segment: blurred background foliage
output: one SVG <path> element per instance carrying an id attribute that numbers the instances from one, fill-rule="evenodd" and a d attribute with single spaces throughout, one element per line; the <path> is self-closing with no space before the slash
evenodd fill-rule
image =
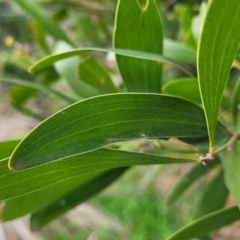
<path id="1" fill-rule="evenodd" d="M 167 196 L 177 181 L 192 165 L 184 164 L 164 167 L 154 166 L 135 167 L 129 171 L 116 183 L 101 194 L 52 223 L 36 234 L 25 233 L 27 227 L 25 222 L 10 223 L 2 225 L 4 239 L 57 239 L 61 240 L 70 239 L 76 240 L 87 239 L 91 240 L 96 239 L 103 240 L 118 239 L 145 240 L 164 239 L 176 230 L 188 223 L 193 217 L 191 213 L 200 197 L 197 186 L 201 186 L 210 181 L 216 172 L 216 168 L 212 169 L 207 175 L 201 178 L 171 207 L 165 202 Z M 0 76 L 23 79 L 33 82 L 39 82 L 64 92 L 77 99 L 81 99 L 64 80 L 65 75 L 52 68 L 34 75 L 29 74 L 27 70 L 30 65 L 50 53 L 59 40 L 47 31 L 41 21 L 27 13 L 19 6 L 17 1 L 0 0 Z M 117 0 L 74 0 L 70 1 L 60 0 L 40 0 L 30 2 L 39 4 L 47 13 L 49 17 L 55 20 L 68 38 L 68 43 L 75 47 L 101 47 L 108 48 L 112 47 L 112 39 L 114 24 L 114 17 Z M 68 105 L 65 101 L 61 100 L 55 96 L 26 87 L 0 81 L 0 140 L 20 139 L 43 119 Z M 195 53 L 201 24 L 206 10 L 206 1 L 194 0 L 156 0 L 162 18 L 164 37 L 181 43 L 189 48 Z M 104 66 L 120 92 L 125 90 L 117 70 L 113 54 L 104 55 L 98 54 L 93 57 L 100 66 Z M 165 65 L 163 81 L 166 82 L 171 79 L 187 76 L 173 66 Z M 219 233 L 213 234 L 214 239 L 227 239 L 224 234 L 227 228 Z M 191 64 L 184 64 L 192 73 L 196 74 L 195 66 Z M 79 60 L 83 69 L 85 58 Z M 26 93 L 23 99 L 19 93 L 23 91 Z M 9 228 L 15 229 L 15 232 L 10 234 Z M 232 200 L 228 199 L 230 206 Z M 22 231 L 17 229 L 21 226 Z M 235 239 L 232 235 L 230 239 Z"/>

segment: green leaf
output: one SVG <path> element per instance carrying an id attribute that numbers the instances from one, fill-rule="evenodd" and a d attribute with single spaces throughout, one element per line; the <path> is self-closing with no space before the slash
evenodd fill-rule
<path id="1" fill-rule="evenodd" d="M 20 140 L 12 140 L 8 141 L 0 142 L 0 160 L 6 158 L 10 157 L 10 156 L 17 145 L 19 144 Z"/>
<path id="2" fill-rule="evenodd" d="M 195 64 L 197 56 L 196 51 L 195 51 L 188 47 L 176 41 L 174 41 L 170 39 L 164 39 L 164 56 L 168 57 L 168 58 L 172 59 L 177 62 L 186 63 L 191 63 Z"/>
<path id="3" fill-rule="evenodd" d="M 39 21 L 37 20 L 31 24 L 31 29 L 33 33 L 34 39 L 34 40 L 41 48 L 45 53 L 50 54 L 51 52 L 46 38 L 46 34 L 44 26 L 41 21 Z"/>
<path id="4" fill-rule="evenodd" d="M 225 185 L 223 176 L 223 172 L 222 169 L 221 169 L 215 178 L 209 183 L 206 186 L 201 193 L 200 198 L 194 210 L 194 215 L 193 213 L 194 218 L 198 218 L 213 212 L 219 210 L 225 206 L 226 201 L 229 194 L 228 190 Z"/>
<path id="5" fill-rule="evenodd" d="M 175 96 L 180 97 L 185 99 L 196 103 L 199 104 L 201 103 L 201 98 L 199 90 L 198 83 L 194 80 L 196 79 L 188 78 L 182 78 L 178 79 L 172 80 L 163 85 L 162 89 L 162 93 L 164 93 Z"/>
<path id="6" fill-rule="evenodd" d="M 71 42 L 70 41 L 64 32 L 60 29 L 58 24 L 50 17 L 40 5 L 34 2 L 27 0 L 16 0 L 14 1 L 18 4 L 35 19 L 42 23 L 47 31 L 55 38 L 58 40 L 63 40 L 69 42 Z"/>
<path id="7" fill-rule="evenodd" d="M 179 230 L 172 235 L 166 240 L 187 240 L 191 239 L 195 237 L 200 237 L 215 230 L 216 230 L 233 222 L 240 219 L 240 212 L 238 208 L 239 207 L 234 206 L 229 208 L 223 209 L 207 215 L 196 220 Z"/>
<path id="8" fill-rule="evenodd" d="M 233 93 L 232 96 L 231 107 L 233 120 L 233 124 L 236 125 L 238 122 L 238 107 L 240 92 L 240 79 L 239 77 L 234 87 Z"/>
<path id="9" fill-rule="evenodd" d="M 169 205 L 173 203 L 182 196 L 183 193 L 197 180 L 202 176 L 204 175 L 210 170 L 215 167 L 218 163 L 217 161 L 211 161 L 205 166 L 201 165 L 197 165 L 192 168 L 186 173 L 183 176 L 178 182 L 171 192 L 167 199 L 167 202 Z"/>
<path id="10" fill-rule="evenodd" d="M 100 96 L 81 101 L 66 108 L 53 115 L 33 130 L 20 144 L 12 156 L 10 162 L 10 168 L 17 170 L 35 166 L 66 157 L 91 151 L 108 145 L 117 142 L 145 138 L 167 138 L 171 137 L 201 139 L 207 137 L 206 125 L 203 110 L 195 105 L 182 99 L 156 94 L 125 93 L 123 94 L 113 94 Z"/>
<path id="11" fill-rule="evenodd" d="M 155 0 L 147 0 L 142 3 L 138 0 L 119 0 L 116 12 L 114 37 L 113 40 L 115 49 L 126 49 L 158 54 L 162 54 L 163 50 L 163 41 L 162 26 L 158 10 L 154 1 Z M 160 92 L 162 77 L 162 65 L 148 60 L 138 59 L 117 55 L 116 58 L 119 69 L 127 89 L 132 92 L 151 92 L 158 93 Z"/>
<path id="12" fill-rule="evenodd" d="M 59 161 L 55 161 L 32 168 L 26 169 L 22 171 L 10 172 L 7 166 L 7 160 L 0 161 L 0 200 L 10 199 L 24 194 L 32 192 L 50 185 L 62 180 L 84 174 L 113 168 L 138 165 L 165 164 L 191 162 L 198 162 L 198 158 L 196 158 L 195 154 L 185 156 L 181 158 L 174 158 L 163 156 L 152 155 L 108 149 L 101 149 L 82 154 L 77 154 L 60 159 Z"/>
<path id="13" fill-rule="evenodd" d="M 239 0 L 233 0 L 229 1 L 223 0 L 214 0 L 210 1 L 201 36 L 198 51 L 198 69 L 199 83 L 202 100 L 206 117 L 210 142 L 210 147 L 209 152 L 214 153 L 214 139 L 218 114 L 224 90 L 230 71 L 233 60 L 239 45 L 240 39 L 239 23 L 240 21 L 240 7 Z"/>
<path id="14" fill-rule="evenodd" d="M 239 177 L 240 171 L 239 157 L 240 151 L 240 143 L 236 142 L 232 147 L 232 150 L 228 151 L 225 151 L 220 154 L 221 161 L 224 169 L 225 181 L 225 183 L 228 189 L 233 196 L 235 200 L 237 205 L 240 206 L 240 194 L 239 189 L 240 181 Z"/>
<path id="15" fill-rule="evenodd" d="M 78 70 L 79 78 L 91 86 L 97 89 L 102 93 L 112 93 L 117 92 L 117 90 L 113 83 L 111 78 L 107 71 L 93 58 L 88 58 L 80 62 Z"/>
<path id="16" fill-rule="evenodd" d="M 61 77 L 65 78 L 72 89 L 75 92 L 80 96 L 84 98 L 92 97 L 93 96 L 98 95 L 101 93 L 99 91 L 88 84 L 84 82 L 79 80 L 78 71 L 78 66 L 80 61 L 79 57 L 75 56 L 70 58 L 59 61 L 54 64 L 54 67 L 56 71 Z M 68 51 L 72 51 L 73 47 L 65 42 L 59 41 L 61 42 L 58 42 L 54 50 L 53 54 L 58 54 L 62 52 Z"/>
<path id="17" fill-rule="evenodd" d="M 31 98 L 32 97 L 37 93 L 38 93 L 38 89 L 30 87 L 20 85 L 14 87 L 9 90 L 9 94 L 11 99 L 11 102 L 15 104 L 21 105 Z M 58 80 L 58 77 L 56 73 L 52 67 L 48 70 L 50 71 L 44 71 L 44 73 L 37 76 L 36 81 L 39 84 L 48 86 L 48 87 L 53 84 Z M 28 81 L 28 83 L 30 82 L 31 84 L 31 81 Z"/>
<path id="18" fill-rule="evenodd" d="M 81 185 L 55 201 L 48 206 L 32 214 L 30 222 L 30 226 L 32 231 L 38 230 L 51 221 L 57 217 L 87 200 L 101 191 L 108 186 L 122 175 L 128 168 L 117 168 L 102 174 L 86 183 Z"/>
<path id="19" fill-rule="evenodd" d="M 0 81 L 5 81 L 5 82 L 18 84 L 24 86 L 25 86 L 38 90 L 48 93 L 54 94 L 56 96 L 70 103 L 72 103 L 76 102 L 76 100 L 66 95 L 51 88 L 40 83 L 29 81 L 24 80 L 20 79 L 16 79 L 3 77 L 0 77 Z"/>
<path id="20" fill-rule="evenodd" d="M 19 85 L 21 86 L 16 86 L 10 89 L 9 92 L 9 93 L 11 100 L 12 103 L 22 104 L 37 93 L 38 91 L 39 90 L 35 89 L 29 87 L 23 86 Z"/>
<path id="21" fill-rule="evenodd" d="M 29 71 L 33 73 L 40 70 L 50 66 L 55 62 L 59 61 L 63 59 L 75 56 L 77 56 L 89 54 L 93 52 L 109 52 L 124 56 L 133 57 L 133 58 L 149 60 L 164 63 L 168 63 L 173 65 L 177 67 L 185 72 L 190 76 L 192 76 L 192 74 L 186 69 L 180 65 L 175 61 L 162 55 L 137 51 L 120 49 L 112 49 L 90 48 L 83 48 L 81 49 L 77 49 L 57 54 L 48 56 L 40 60 L 35 64 L 29 68 Z"/>
<path id="22" fill-rule="evenodd" d="M 5 201 L 1 203 L 2 209 L 1 208 L 0 219 L 3 221 L 9 221 L 20 217 L 38 210 L 42 208 L 47 206 L 47 205 L 61 197 L 67 193 L 78 187 L 86 182 L 100 174 L 100 172 L 96 172 L 94 173 L 81 175 L 61 181 L 46 187 L 39 189 L 36 191 L 25 194 Z"/>

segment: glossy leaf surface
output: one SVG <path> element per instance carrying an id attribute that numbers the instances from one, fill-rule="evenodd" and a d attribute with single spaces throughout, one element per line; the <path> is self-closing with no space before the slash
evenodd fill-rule
<path id="1" fill-rule="evenodd" d="M 115 49 L 127 49 L 158 54 L 162 54 L 163 50 L 163 43 L 162 26 L 158 10 L 154 0 L 146 0 L 144 3 L 136 0 L 119 0 L 116 12 L 115 23 L 115 31 L 113 40 Z M 162 77 L 162 65 L 148 60 L 134 58 L 118 55 L 116 57 L 119 69 L 128 91 L 133 92 L 153 92 L 158 93 L 160 92 Z"/>
<path id="2" fill-rule="evenodd" d="M 210 141 L 210 153 L 213 153 L 214 149 L 214 138 L 219 110 L 224 90 L 230 71 L 233 60 L 239 45 L 240 39 L 239 23 L 240 21 L 240 7 L 239 0 L 233 0 L 229 1 L 223 0 L 214 0 L 210 1 L 201 36 L 198 51 L 198 73 L 200 90 L 207 122 Z"/>
<path id="3" fill-rule="evenodd" d="M 123 94 L 113 94 L 100 96 L 81 101 L 62 110 L 49 118 L 34 129 L 20 144 L 12 156 L 10 162 L 10 168 L 18 170 L 35 166 L 68 157 L 76 154 L 80 154 L 100 148 L 116 142 L 145 138 L 165 138 L 172 137 L 200 139 L 206 137 L 207 131 L 204 116 L 202 109 L 195 105 L 182 99 L 156 94 L 146 94 L 127 93 Z"/>
<path id="4" fill-rule="evenodd" d="M 240 212 L 238 208 L 239 207 L 233 206 L 235 207 L 226 208 L 204 216 L 194 221 L 188 225 L 179 230 L 167 239 L 168 240 L 189 240 L 193 238 L 204 236 L 204 235 L 220 228 L 240 219 Z"/>

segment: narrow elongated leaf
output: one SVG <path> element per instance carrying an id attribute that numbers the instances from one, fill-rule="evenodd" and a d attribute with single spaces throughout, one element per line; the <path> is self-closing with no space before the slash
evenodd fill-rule
<path id="1" fill-rule="evenodd" d="M 225 185 L 223 177 L 223 173 L 222 168 L 221 170 L 217 175 L 211 182 L 207 184 L 205 188 L 201 193 L 200 198 L 197 204 L 193 214 L 194 218 L 198 218 L 213 212 L 219 210 L 225 206 L 226 201 L 229 194 L 229 192 Z"/>
<path id="2" fill-rule="evenodd" d="M 84 98 L 86 98 L 98 95 L 101 93 L 99 91 L 88 84 L 84 82 L 79 80 L 78 73 L 78 67 L 80 60 L 78 56 L 73 56 L 73 57 L 59 61 L 54 64 L 54 67 L 56 71 L 61 77 L 65 78 L 72 89 L 75 92 L 80 96 Z M 72 50 L 73 48 L 72 46 L 64 42 L 60 41 L 56 46 L 54 50 L 53 54 L 57 54 L 63 52 Z"/>
<path id="3" fill-rule="evenodd" d="M 155 4 L 154 0 L 147 0 L 142 3 L 136 0 L 119 0 L 116 12 L 114 40 L 114 47 L 120 49 L 138 50 L 139 51 L 158 54 L 162 54 L 163 50 L 163 43 L 162 26 L 158 10 Z M 127 89 L 132 92 L 151 92 L 158 93 L 160 92 L 162 77 L 162 65 L 156 63 L 148 60 L 139 59 L 118 55 L 116 57 L 119 69 Z"/>
<path id="4" fill-rule="evenodd" d="M 18 4 L 34 18 L 39 21 L 43 24 L 46 30 L 48 30 L 49 33 L 58 40 L 63 40 L 69 42 L 71 42 L 70 41 L 64 32 L 60 29 L 58 24 L 50 17 L 40 5 L 32 1 L 26 0 L 16 0 L 14 1 Z"/>
<path id="5" fill-rule="evenodd" d="M 168 240 L 189 240 L 195 237 L 200 237 L 206 234 L 225 226 L 235 221 L 240 219 L 240 212 L 238 208 L 239 207 L 234 206 L 229 208 L 223 209 L 207 215 L 196 220 L 179 230 L 167 239 Z"/>
<path id="6" fill-rule="evenodd" d="M 0 142 L 0 160 L 3 159 L 10 157 L 10 156 L 17 145 L 19 144 L 20 140 L 12 140 L 8 141 Z"/>
<path id="7" fill-rule="evenodd" d="M 33 212 L 37 210 L 46 206 L 52 202 L 55 201 L 62 196 L 90 180 L 100 174 L 100 172 L 96 172 L 94 173 L 81 175 L 58 182 L 54 184 L 30 193 L 19 196 L 2 202 L 2 208 L 0 214 L 0 219 L 3 221 L 9 221 L 20 217 Z"/>
<path id="8" fill-rule="evenodd" d="M 192 74 L 186 69 L 180 65 L 175 61 L 169 58 L 162 55 L 137 51 L 121 49 L 112 49 L 90 48 L 83 48 L 81 49 L 77 49 L 57 54 L 48 56 L 40 60 L 35 64 L 29 68 L 29 71 L 33 73 L 40 70 L 50 66 L 55 62 L 59 61 L 63 59 L 75 56 L 77 56 L 89 54 L 93 52 L 111 52 L 119 55 L 126 56 L 139 59 L 143 59 L 148 60 L 164 63 L 168 63 L 173 65 L 179 68 L 185 72 L 190 76 L 192 76 Z"/>
<path id="9" fill-rule="evenodd" d="M 16 79 L 10 78 L 2 77 L 1 76 L 0 81 L 10 82 L 8 83 L 13 83 L 25 86 L 42 91 L 44 92 L 53 94 L 62 99 L 70 103 L 72 103 L 76 102 L 76 100 L 66 95 L 51 88 L 42 84 L 35 82 L 28 81 L 20 79 Z"/>
<path id="10" fill-rule="evenodd" d="M 177 79 L 167 82 L 162 88 L 162 92 L 168 94 L 184 98 L 185 99 L 189 100 L 198 104 L 202 103 L 201 102 L 201 98 L 198 86 L 198 83 L 194 80 L 196 79 L 188 78 L 179 78 L 181 79 Z"/>
<path id="11" fill-rule="evenodd" d="M 182 99 L 158 94 L 149 94 L 126 93 L 122 94 L 113 94 L 96 97 L 81 101 L 73 105 L 62 110 L 49 118 L 32 131 L 20 144 L 12 156 L 10 162 L 10 168 L 18 170 L 34 166 L 78 154 L 94 150 L 99 148 L 117 142 L 145 138 L 165 138 L 172 137 L 200 139 L 206 137 L 207 132 L 204 115 L 202 109 L 193 104 Z"/>
<path id="12" fill-rule="evenodd" d="M 216 161 L 211 161 L 205 166 L 201 165 L 197 165 L 192 168 L 186 173 L 183 176 L 176 185 L 170 193 L 170 194 L 167 199 L 167 203 L 170 204 L 174 203 L 191 185 L 195 183 L 195 181 L 205 174 L 219 163 Z"/>
<path id="13" fill-rule="evenodd" d="M 239 155 L 240 153 L 240 143 L 236 142 L 232 147 L 232 151 L 225 151 L 220 154 L 221 161 L 224 169 L 225 179 L 225 183 L 228 189 L 234 198 L 236 202 L 237 205 L 240 206 L 240 194 L 239 190 L 240 182 L 239 176 L 240 172 Z"/>
<path id="14" fill-rule="evenodd" d="M 10 199 L 24 194 L 29 193 L 63 180 L 72 177 L 88 173 L 105 170 L 113 168 L 137 165 L 164 164 L 191 162 L 199 162 L 198 158 L 196 158 L 195 154 L 189 155 L 182 158 L 174 158 L 163 156 L 144 154 L 107 149 L 98 149 L 100 150 L 93 151 L 83 154 L 76 154 L 73 156 L 66 157 L 58 161 L 54 161 L 50 163 L 27 169 L 22 171 L 10 172 L 7 166 L 7 160 L 0 161 L 0 200 Z"/>
<path id="15" fill-rule="evenodd" d="M 31 217 L 30 224 L 31 230 L 38 230 L 51 221 L 71 209 L 82 203 L 93 196 L 97 194 L 121 176 L 128 168 L 117 168 L 104 173 L 97 177 L 76 188 L 70 192 L 55 201 L 48 206 L 34 213 Z"/>
<path id="16" fill-rule="evenodd" d="M 239 21 L 240 23 L 240 7 L 239 0 L 233 0 L 229 1 L 223 0 L 213 0 L 209 2 L 209 8 L 205 20 L 200 40 L 198 52 L 198 73 L 200 90 L 205 113 L 206 117 L 210 141 L 210 153 L 214 153 L 214 137 L 216 128 L 218 113 L 222 98 L 224 89 L 230 72 L 231 66 L 239 44 L 240 40 Z"/>
<path id="17" fill-rule="evenodd" d="M 80 80 L 81 80 L 87 83 L 97 89 L 102 93 L 112 93 L 117 92 L 117 90 L 113 83 L 111 78 L 107 71 L 93 58 L 88 58 L 79 63 L 78 72 Z"/>

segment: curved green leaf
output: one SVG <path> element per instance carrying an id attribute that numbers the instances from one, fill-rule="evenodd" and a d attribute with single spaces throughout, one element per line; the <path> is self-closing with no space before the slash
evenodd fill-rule
<path id="1" fill-rule="evenodd" d="M 170 204 L 174 203 L 191 185 L 192 184 L 198 179 L 205 174 L 219 163 L 216 161 L 211 161 L 205 166 L 201 165 L 197 165 L 192 168 L 186 173 L 183 176 L 178 182 L 171 192 L 167 199 L 167 203 Z"/>
<path id="2" fill-rule="evenodd" d="M 0 160 L 5 158 L 10 157 L 10 156 L 17 145 L 19 144 L 20 140 L 12 140 L 8 141 L 0 142 Z"/>
<path id="3" fill-rule="evenodd" d="M 10 172 L 7 168 L 7 160 L 0 161 L 0 200 L 13 198 L 24 194 L 29 193 L 63 180 L 69 178 L 80 175 L 93 172 L 105 170 L 113 168 L 137 165 L 164 164 L 191 162 L 199 162 L 198 158 L 196 158 L 195 154 L 185 156 L 181 158 L 173 158 L 169 157 L 129 152 L 107 149 L 98 149 L 100 150 L 93 151 L 83 154 L 76 154 L 57 161 L 55 161 L 32 168 L 26 169 L 22 171 Z"/>
<path id="4" fill-rule="evenodd" d="M 210 147 L 209 152 L 214 153 L 214 139 L 217 121 L 218 113 L 222 98 L 224 89 L 230 72 L 231 66 L 239 44 L 240 40 L 239 21 L 240 23 L 240 7 L 239 0 L 233 0 L 229 1 L 223 0 L 214 0 L 210 1 L 201 36 L 198 51 L 198 73 L 200 90 L 205 113 L 206 117 L 210 142 Z"/>
<path id="5" fill-rule="evenodd" d="M 93 196 L 97 194 L 121 176 L 128 168 L 117 168 L 102 174 L 86 183 L 81 185 L 65 195 L 55 201 L 46 207 L 32 214 L 30 222 L 30 226 L 32 231 L 38 230 L 51 221 L 56 218 L 73 208 L 82 203 Z"/>
<path id="6" fill-rule="evenodd" d="M 199 104 L 201 103 L 201 98 L 199 90 L 198 83 L 194 80 L 196 79 L 188 78 L 182 78 L 178 79 L 172 80 L 166 83 L 162 88 L 162 92 L 168 94 L 186 99 L 196 103 Z"/>
<path id="7" fill-rule="evenodd" d="M 196 220 L 179 230 L 172 235 L 166 240 L 189 240 L 195 237 L 200 237 L 215 230 L 216 230 L 233 222 L 240 219 L 240 212 L 238 208 L 239 207 L 234 206 L 229 208 L 223 209 L 207 215 Z"/>
<path id="8" fill-rule="evenodd" d="M 100 174 L 100 172 L 95 172 L 90 174 L 86 174 L 74 177 L 58 182 L 46 187 L 37 190 L 5 201 L 1 203 L 2 208 L 0 212 L 0 220 L 5 221 L 9 221 L 20 217 L 38 210 L 46 206 L 59 198 L 69 192 L 90 180 Z"/>
<path id="9" fill-rule="evenodd" d="M 145 138 L 163 138 L 174 137 L 194 139 L 203 139 L 207 134 L 205 120 L 202 109 L 195 105 L 182 99 L 158 94 L 149 94 L 126 93 L 122 94 L 113 94 L 100 96 L 84 100 L 70 106 L 60 111 L 49 118 L 34 129 L 20 144 L 11 157 L 10 164 L 10 168 L 17 170 L 31 167 L 71 156 L 77 154 L 85 153 L 116 142 Z"/>
<path id="10" fill-rule="evenodd" d="M 34 18 L 39 21 L 43 24 L 46 30 L 48 30 L 49 33 L 58 40 L 63 40 L 69 42 L 70 42 L 69 38 L 66 35 L 59 27 L 59 26 L 45 11 L 40 5 L 34 2 L 27 0 L 16 0 L 14 1 L 18 4 Z"/>
<path id="11" fill-rule="evenodd" d="M 36 82 L 28 81 L 20 79 L 16 79 L 3 77 L 0 77 L 0 81 L 4 81 L 9 83 L 13 83 L 25 86 L 38 90 L 48 93 L 54 94 L 56 96 L 70 103 L 72 103 L 76 102 L 76 100 L 66 95 L 51 88 L 42 84 Z"/>
<path id="12" fill-rule="evenodd" d="M 119 0 L 116 12 L 114 37 L 113 40 L 115 49 L 127 49 L 158 54 L 162 54 L 163 50 L 163 43 L 162 26 L 158 10 L 154 1 L 155 0 L 146 0 L 144 4 L 140 4 L 138 0 Z M 162 65 L 156 63 L 148 60 L 139 59 L 118 55 L 116 57 L 119 70 L 126 86 L 129 91 L 134 92 L 151 92 L 158 93 L 160 92 L 162 77 Z"/>
<path id="13" fill-rule="evenodd" d="M 201 193 L 200 197 L 193 214 L 194 218 L 199 218 L 203 216 L 213 212 L 219 210 L 225 206 L 226 201 L 229 194 L 229 192 L 224 183 L 223 173 L 222 169 L 221 169 L 215 178 L 209 183 L 206 186 Z"/>
<path id="14" fill-rule="evenodd" d="M 185 72 L 190 76 L 192 76 L 192 74 L 186 69 L 173 60 L 167 57 L 158 54 L 142 52 L 138 51 L 119 49 L 111 49 L 91 48 L 83 48 L 81 49 L 77 49 L 66 52 L 48 56 L 40 60 L 35 64 L 29 68 L 29 71 L 33 73 L 40 70 L 50 66 L 55 62 L 59 61 L 63 59 L 75 56 L 85 55 L 94 52 L 104 52 L 108 53 L 109 52 L 124 56 L 126 56 L 141 59 L 149 60 L 158 62 L 167 63 L 171 64 L 179 68 Z"/>

